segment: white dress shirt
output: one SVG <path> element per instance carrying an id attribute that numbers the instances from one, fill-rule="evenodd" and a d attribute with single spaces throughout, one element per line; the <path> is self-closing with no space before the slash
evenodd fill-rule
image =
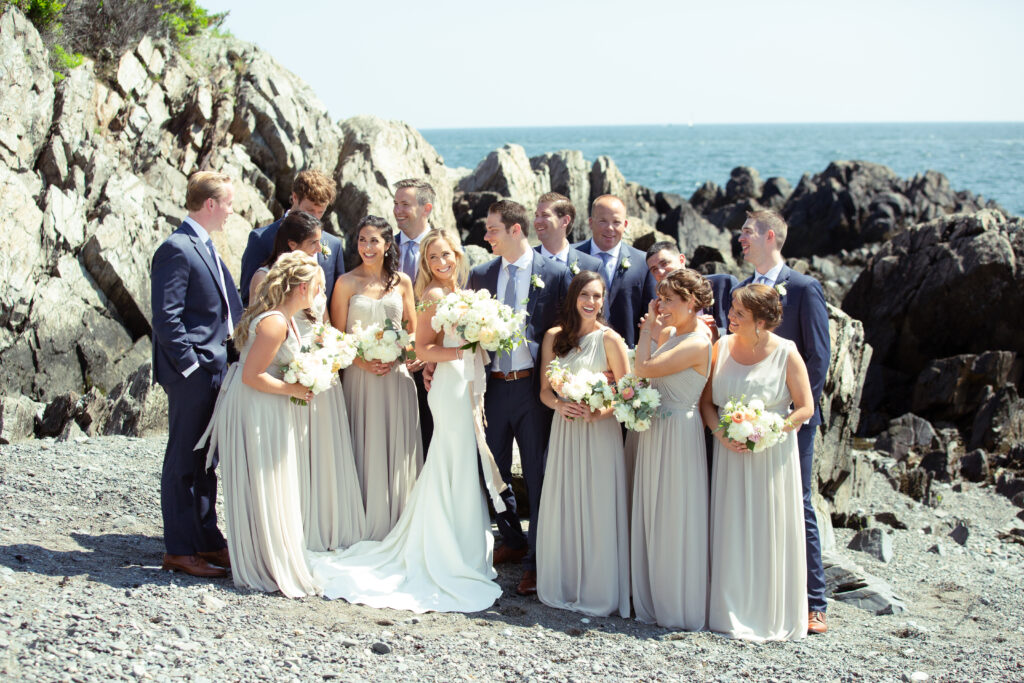
<path id="1" fill-rule="evenodd" d="M 526 301 L 529 297 L 532 273 L 533 250 L 529 248 L 514 264 L 518 269 L 516 273 L 516 312 L 526 310 Z M 511 371 L 528 369 L 534 366 L 533 358 L 526 343 L 522 343 L 514 349 L 511 355 Z M 497 282 L 496 293 L 499 300 L 503 299 L 508 280 L 508 267 L 509 263 L 503 256 Z M 521 331 L 525 338 L 525 321 L 524 327 Z"/>
<path id="2" fill-rule="evenodd" d="M 753 284 L 766 284 L 767 286 L 774 287 L 781 273 L 781 271 L 785 264 L 784 262 L 781 262 L 762 275 L 755 270 L 755 274 L 753 280 Z M 762 278 L 766 279 L 767 283 L 763 281 Z"/>
<path id="3" fill-rule="evenodd" d="M 540 250 L 541 255 L 547 258 L 552 258 L 558 261 L 564 265 L 568 265 L 567 260 L 570 247 L 568 244 L 558 253 L 553 253 L 547 250 L 547 249 L 542 243 Z"/>

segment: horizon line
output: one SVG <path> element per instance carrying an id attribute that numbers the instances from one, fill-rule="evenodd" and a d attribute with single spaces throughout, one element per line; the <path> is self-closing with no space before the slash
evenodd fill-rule
<path id="1" fill-rule="evenodd" d="M 800 121 L 778 122 L 700 122 L 696 121 L 656 123 L 576 124 L 532 125 L 484 125 L 439 127 L 425 126 L 414 126 L 418 131 L 484 130 L 537 129 L 618 128 L 641 127 L 677 127 L 686 128 L 702 126 L 779 126 L 802 125 L 973 125 L 989 125 L 1024 124 L 1024 120 L 945 120 L 943 121 Z"/>

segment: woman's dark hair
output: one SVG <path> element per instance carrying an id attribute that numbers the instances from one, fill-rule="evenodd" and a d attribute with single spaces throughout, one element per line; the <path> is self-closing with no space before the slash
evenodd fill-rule
<path id="1" fill-rule="evenodd" d="M 399 253 L 394 237 L 394 230 L 385 219 L 379 216 L 367 215 L 358 222 L 355 233 L 357 241 L 363 227 L 372 227 L 377 229 L 387 245 L 383 260 L 384 282 L 386 291 L 390 291 L 400 281 L 399 274 L 400 270 Z"/>
<path id="2" fill-rule="evenodd" d="M 733 291 L 733 297 L 737 298 L 750 313 L 754 322 L 763 321 L 767 330 L 773 331 L 782 323 L 782 308 L 781 299 L 776 289 L 763 284 L 749 284 Z"/>
<path id="3" fill-rule="evenodd" d="M 692 301 L 695 309 L 706 309 L 712 306 L 714 302 L 713 291 L 709 281 L 694 270 L 686 268 L 679 268 L 667 274 L 657 288 L 658 294 L 674 294 L 684 301 Z"/>
<path id="4" fill-rule="evenodd" d="M 580 329 L 582 322 L 577 309 L 577 302 L 584 287 L 595 280 L 601 283 L 603 296 L 607 296 L 607 290 L 603 278 L 595 271 L 583 270 L 576 275 L 571 282 L 561 308 L 559 324 L 561 329 L 556 335 L 553 341 L 553 351 L 556 356 L 563 356 L 571 351 L 579 345 L 580 335 Z M 597 317 L 599 322 L 604 323 L 603 310 L 598 310 Z"/>
<path id="5" fill-rule="evenodd" d="M 282 221 L 276 234 L 273 248 L 269 256 L 260 266 L 271 268 L 281 255 L 295 250 L 287 243 L 294 242 L 297 246 L 310 238 L 318 230 L 322 230 L 322 223 L 314 216 L 304 211 L 290 211 Z"/>

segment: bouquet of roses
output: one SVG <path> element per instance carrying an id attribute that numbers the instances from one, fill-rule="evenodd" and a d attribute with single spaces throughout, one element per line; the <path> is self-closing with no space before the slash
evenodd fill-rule
<path id="1" fill-rule="evenodd" d="M 283 376 L 283 381 L 290 383 L 298 383 L 310 390 L 315 395 L 322 393 L 328 389 L 337 379 L 337 372 L 334 368 L 334 361 L 330 356 L 311 350 L 302 350 L 289 364 L 282 366 Z M 291 397 L 291 401 L 299 405 L 307 405 L 307 401 Z"/>
<path id="2" fill-rule="evenodd" d="M 547 378 L 552 388 L 558 396 L 566 400 L 588 406 L 593 410 L 600 410 L 611 405 L 616 394 L 604 374 L 585 369 L 574 372 L 560 364 L 558 360 L 554 358 L 549 365 L 546 371 Z"/>
<path id="3" fill-rule="evenodd" d="M 522 340 L 521 330 L 526 316 L 525 310 L 517 313 L 510 307 L 501 303 L 485 290 L 463 290 L 448 294 L 437 302 L 431 325 L 433 329 L 465 340 L 464 349 L 476 350 L 478 346 L 493 352 L 507 352 L 515 348 Z"/>
<path id="4" fill-rule="evenodd" d="M 630 373 L 621 378 L 617 383 L 617 395 L 614 401 L 614 415 L 617 421 L 624 424 L 627 429 L 638 432 L 650 429 L 652 418 L 663 416 L 664 411 L 660 410 L 661 398 L 660 392 L 650 386 L 649 381 Z"/>
<path id="5" fill-rule="evenodd" d="M 365 327 L 359 322 L 355 323 L 352 334 L 355 338 L 358 355 L 366 361 L 379 361 L 383 363 L 390 363 L 400 360 L 405 360 L 409 355 L 407 348 L 410 343 L 410 337 L 403 327 L 388 318 L 381 324 L 372 324 Z"/>
<path id="6" fill-rule="evenodd" d="M 745 444 L 751 452 L 760 452 L 781 442 L 785 437 L 783 418 L 779 414 L 765 410 L 764 402 L 759 399 L 752 399 L 747 403 L 744 395 L 738 399 L 732 398 L 722 407 L 719 427 L 727 438 Z"/>
<path id="7" fill-rule="evenodd" d="M 350 366 L 358 354 L 357 340 L 354 335 L 346 334 L 330 325 L 320 323 L 313 328 L 313 353 L 329 361 L 335 373 Z"/>

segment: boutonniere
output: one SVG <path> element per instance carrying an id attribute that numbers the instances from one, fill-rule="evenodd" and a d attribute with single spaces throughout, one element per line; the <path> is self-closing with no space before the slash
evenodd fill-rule
<path id="1" fill-rule="evenodd" d="M 631 263 L 629 257 L 625 255 L 621 260 L 619 264 L 619 271 L 625 271 L 631 268 Z"/>
<path id="2" fill-rule="evenodd" d="M 569 270 L 574 276 L 580 273 L 580 269 L 578 265 L 578 260 L 571 263 L 569 267 Z"/>
<path id="3" fill-rule="evenodd" d="M 544 289 L 545 285 L 542 279 L 537 275 L 535 274 L 531 276 L 531 284 L 533 288 L 540 289 Z"/>
<path id="4" fill-rule="evenodd" d="M 320 252 L 325 258 L 330 257 L 332 252 L 328 245 L 327 245 L 326 241 L 321 241 L 320 246 Z"/>
<path id="5" fill-rule="evenodd" d="M 781 298 L 787 295 L 787 290 L 785 284 L 780 282 L 780 283 L 775 284 L 774 288 Z"/>

